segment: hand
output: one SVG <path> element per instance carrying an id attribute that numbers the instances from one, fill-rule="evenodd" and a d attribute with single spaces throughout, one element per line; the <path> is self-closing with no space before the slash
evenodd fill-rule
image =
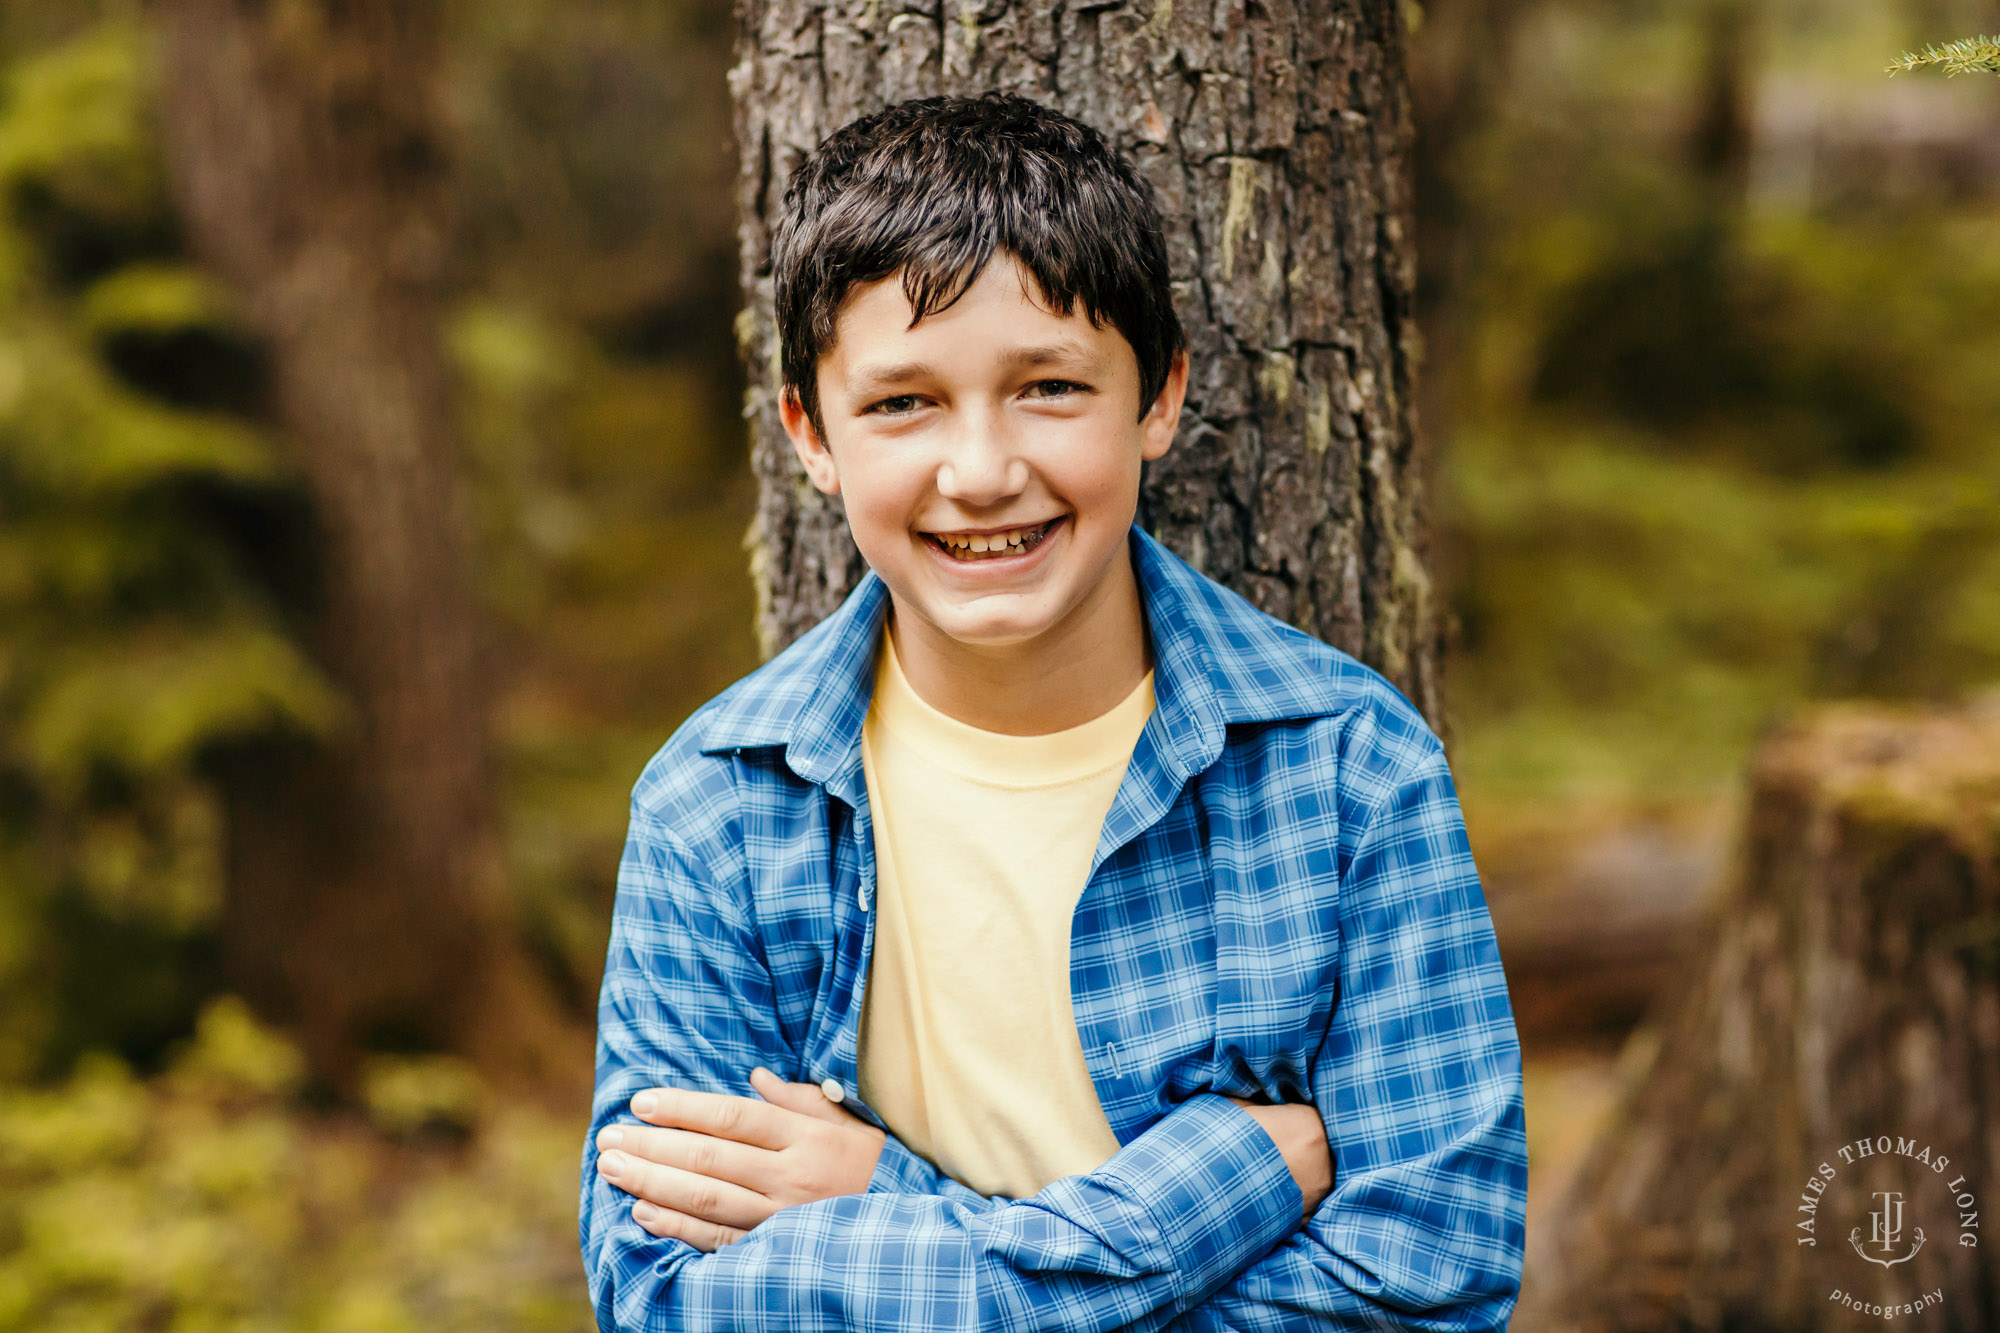
<path id="1" fill-rule="evenodd" d="M 1222 1094 L 1251 1114 L 1273 1139 L 1301 1192 L 1303 1203 L 1301 1224 L 1310 1217 L 1331 1191 L 1333 1180 L 1333 1165 L 1324 1124 L 1315 1106 L 1308 1103 L 1271 1105 L 1256 1104 L 1240 1097 Z"/>
<path id="2" fill-rule="evenodd" d="M 597 1136 L 599 1175 L 636 1198 L 633 1218 L 653 1236 L 680 1239 L 707 1253 L 734 1241 L 781 1209 L 823 1198 L 866 1191 L 886 1139 L 885 1133 L 832 1103 L 817 1085 L 787 1082 L 761 1067 L 751 1072 L 751 1084 L 764 1100 L 672 1088 L 649 1089 L 632 1098 L 632 1110 L 647 1126 L 607 1125 Z"/>

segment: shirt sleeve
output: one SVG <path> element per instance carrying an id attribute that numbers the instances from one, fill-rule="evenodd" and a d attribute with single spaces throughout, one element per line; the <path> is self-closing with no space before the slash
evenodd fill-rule
<path id="1" fill-rule="evenodd" d="M 654 1238 L 630 1219 L 630 1199 L 596 1174 L 595 1136 L 606 1123 L 636 1123 L 627 1103 L 642 1088 L 665 1085 L 750 1096 L 747 1073 L 756 1063 L 795 1079 L 800 1061 L 781 1026 L 779 998 L 740 885 L 715 882 L 658 819 L 635 808 L 620 876 L 600 1005 L 595 1102 L 582 1165 L 579 1240 L 601 1330 L 784 1330 L 1115 1329 L 1140 1321 L 1155 1326 L 1199 1304 L 1298 1226 L 1299 1193 L 1275 1145 L 1251 1117 L 1219 1095 L 1202 1094 L 1181 1103 L 1095 1171 L 1055 1182 L 1027 1200 L 988 1199 L 931 1171 L 931 1189 L 914 1189 L 929 1166 L 892 1139 L 868 1191 L 786 1208 L 733 1244 L 707 1255 L 678 1240 Z"/>
<path id="2" fill-rule="evenodd" d="M 1312 1074 L 1313 1097 L 1328 1130 L 1335 1165 L 1335 1188 L 1304 1226 L 1211 1297 L 1169 1324 L 1174 1333 L 1301 1333 L 1305 1330 L 1416 1330 L 1455 1333 L 1505 1329 L 1518 1294 L 1525 1238 L 1526 1151 L 1519 1046 L 1498 952 L 1444 755 L 1431 749 L 1359 830 L 1341 883 L 1340 997 Z"/>

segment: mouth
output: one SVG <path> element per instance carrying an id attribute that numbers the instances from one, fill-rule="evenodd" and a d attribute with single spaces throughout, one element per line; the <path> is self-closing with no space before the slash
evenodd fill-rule
<path id="1" fill-rule="evenodd" d="M 1041 524 L 980 534 L 940 533 L 923 533 L 924 539 L 954 561 L 969 563 L 1019 556 L 1031 551 L 1048 538 L 1066 520 L 1066 515 L 1060 515 Z"/>

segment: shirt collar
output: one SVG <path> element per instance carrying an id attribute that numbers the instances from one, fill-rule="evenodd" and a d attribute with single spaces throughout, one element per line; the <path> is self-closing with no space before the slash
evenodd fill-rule
<path id="1" fill-rule="evenodd" d="M 1207 768 L 1220 755 L 1226 726 L 1321 716 L 1340 710 L 1352 660 L 1257 609 L 1241 596 L 1206 578 L 1137 526 L 1131 530 L 1131 550 L 1155 658 L 1156 719 L 1164 729 L 1164 754 L 1183 779 Z M 875 657 L 889 601 L 886 584 L 871 570 L 833 613 L 781 653 L 719 696 L 700 723 L 703 753 L 782 746 L 792 771 L 855 805 L 863 787 L 859 741 L 873 685 Z"/>

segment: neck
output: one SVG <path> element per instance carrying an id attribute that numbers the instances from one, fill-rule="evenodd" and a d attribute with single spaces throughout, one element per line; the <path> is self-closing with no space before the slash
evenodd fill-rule
<path id="1" fill-rule="evenodd" d="M 953 639 L 919 617 L 899 613 L 892 601 L 890 616 L 899 663 L 912 689 L 930 706 L 970 726 L 1007 735 L 1042 735 L 1080 725 L 1108 712 L 1136 688 L 1152 664 L 1141 599 L 1129 552 L 1124 554 L 1087 603 L 1034 639 L 1008 645 L 969 645 Z"/>

